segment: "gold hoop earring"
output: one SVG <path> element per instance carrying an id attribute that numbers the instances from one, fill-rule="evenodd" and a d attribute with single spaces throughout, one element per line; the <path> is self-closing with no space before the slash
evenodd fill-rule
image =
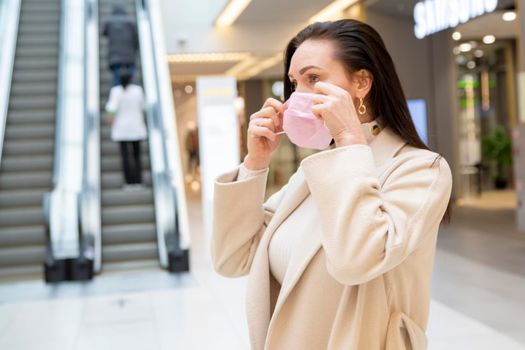
<path id="1" fill-rule="evenodd" d="M 364 115 L 366 113 L 367 109 L 363 102 L 363 98 L 360 98 L 360 103 L 358 108 L 358 112 L 360 115 Z"/>

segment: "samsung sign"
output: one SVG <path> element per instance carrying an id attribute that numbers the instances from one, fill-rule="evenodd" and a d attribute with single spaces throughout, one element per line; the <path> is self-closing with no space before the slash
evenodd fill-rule
<path id="1" fill-rule="evenodd" d="M 418 2 L 414 8 L 414 16 L 415 24 L 414 31 L 417 38 L 421 39 L 429 35 L 442 30 L 455 27 L 459 24 L 464 23 L 474 18 L 493 11 L 497 8 L 498 0 L 427 0 Z"/>

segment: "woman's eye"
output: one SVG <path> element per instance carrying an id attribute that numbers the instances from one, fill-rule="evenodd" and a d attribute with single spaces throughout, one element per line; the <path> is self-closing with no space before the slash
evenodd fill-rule
<path id="1" fill-rule="evenodd" d="M 315 84 L 315 83 L 320 81 L 319 76 L 315 75 L 310 75 L 309 77 L 309 81 L 311 84 Z"/>

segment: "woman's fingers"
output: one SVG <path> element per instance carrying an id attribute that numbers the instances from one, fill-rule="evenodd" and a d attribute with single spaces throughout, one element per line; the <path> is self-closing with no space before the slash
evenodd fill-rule
<path id="1" fill-rule="evenodd" d="M 268 98 L 263 105 L 263 108 L 268 107 L 272 107 L 277 113 L 280 111 L 283 104 L 283 103 L 273 98 Z"/>
<path id="2" fill-rule="evenodd" d="M 252 135 L 258 137 L 264 137 L 272 141 L 275 141 L 276 137 L 277 137 L 273 131 L 266 127 L 256 125 L 252 125 L 254 126 L 251 126 Z"/>
<path id="3" fill-rule="evenodd" d="M 328 83 L 324 82 L 317 82 L 314 86 L 314 91 L 318 94 L 326 95 L 330 96 L 350 96 L 349 94 L 346 90 L 339 87 L 333 84 Z"/>
<path id="4" fill-rule="evenodd" d="M 333 100 L 333 97 L 331 96 L 321 94 L 317 93 L 305 93 L 305 95 L 306 95 L 310 98 L 314 105 L 316 104 L 320 104 L 329 102 Z"/>
<path id="5" fill-rule="evenodd" d="M 266 118 L 255 118 L 250 121 L 250 125 L 260 126 L 265 127 L 271 130 L 271 131 L 275 131 L 277 129 L 276 128 L 272 119 Z"/>
<path id="6" fill-rule="evenodd" d="M 250 118 L 250 120 L 257 119 L 268 119 L 272 121 L 274 123 L 276 128 L 278 128 L 282 125 L 280 118 L 278 114 L 273 107 L 269 106 L 268 106 L 253 114 Z"/>
<path id="7" fill-rule="evenodd" d="M 272 98 L 268 98 L 265 102 L 262 108 L 271 107 L 275 110 L 277 117 L 277 124 L 275 125 L 279 126 L 281 124 L 283 108 L 283 103 L 280 101 L 276 99 Z"/>
<path id="8" fill-rule="evenodd" d="M 312 112 L 317 118 L 322 119 L 323 119 L 323 112 L 324 114 L 326 110 L 326 106 L 322 104 L 317 104 L 312 106 Z"/>

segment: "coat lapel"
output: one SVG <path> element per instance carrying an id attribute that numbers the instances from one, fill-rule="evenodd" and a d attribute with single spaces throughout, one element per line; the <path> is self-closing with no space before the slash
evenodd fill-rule
<path id="1" fill-rule="evenodd" d="M 261 239 L 257 252 L 254 259 L 248 285 L 247 296 L 247 315 L 253 349 L 263 349 L 267 333 L 271 331 L 270 296 L 269 288 L 270 280 L 268 249 L 270 241 L 276 230 L 287 217 L 308 197 L 310 193 L 302 168 L 299 168 L 294 181 L 289 184 L 284 198 Z M 321 247 L 321 241 L 319 235 L 306 235 L 296 248 L 287 268 L 285 281 L 282 285 L 274 312 L 274 318 L 277 316 L 287 298 L 300 278 L 306 268 Z M 370 144 L 378 171 L 384 163 L 393 157 L 406 143 L 388 128 L 383 130 Z"/>

